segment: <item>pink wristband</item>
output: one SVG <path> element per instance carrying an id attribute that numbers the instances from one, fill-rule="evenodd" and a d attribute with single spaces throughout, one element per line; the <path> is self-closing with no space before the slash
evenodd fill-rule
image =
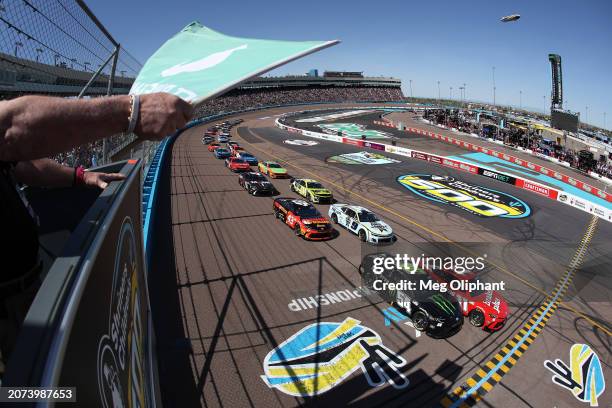
<path id="1" fill-rule="evenodd" d="M 85 186 L 85 180 L 84 176 L 85 170 L 83 166 L 78 166 L 75 170 L 75 186 Z"/>

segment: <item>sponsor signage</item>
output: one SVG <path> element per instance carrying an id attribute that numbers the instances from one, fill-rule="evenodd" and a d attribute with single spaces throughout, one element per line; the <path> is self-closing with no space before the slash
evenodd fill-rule
<path id="1" fill-rule="evenodd" d="M 361 324 L 359 320 L 348 317 L 339 322 L 317 322 L 302 328 L 267 354 L 263 362 L 264 373 L 261 377 L 267 386 L 288 395 L 302 397 L 319 395 L 329 391 L 342 383 L 355 373 L 360 371 L 371 388 L 388 384 L 397 389 L 403 389 L 409 385 L 409 381 L 403 372 L 407 363 L 402 357 L 385 346 L 380 335 L 373 330 Z"/>
<path id="2" fill-rule="evenodd" d="M 367 139 L 382 139 L 389 138 L 391 134 L 379 130 L 367 129 L 364 125 L 353 123 L 332 123 L 330 124 L 321 124 L 316 126 L 322 129 L 323 132 L 337 135 L 340 132 L 347 137 L 356 138 L 360 138 L 365 135 Z"/>
<path id="3" fill-rule="evenodd" d="M 509 194 L 469 183 L 447 176 L 420 174 L 409 174 L 398 177 L 397 181 L 403 186 L 420 197 L 436 202 L 453 206 L 481 217 L 520 218 L 530 216 L 531 210 L 527 203 Z"/>
<path id="4" fill-rule="evenodd" d="M 365 141 L 363 144 L 364 147 L 368 147 L 373 149 L 378 150 L 384 151 L 385 149 L 385 145 L 382 144 L 369 142 Z"/>
<path id="5" fill-rule="evenodd" d="M 541 195 L 552 199 L 556 199 L 558 194 L 557 190 L 547 187 L 537 183 L 535 183 L 525 179 L 516 179 L 515 184 L 518 187 Z"/>
<path id="6" fill-rule="evenodd" d="M 388 164 L 399 163 L 399 161 L 387 157 L 377 153 L 371 153 L 364 151 L 360 152 L 338 155 L 329 157 L 326 161 L 332 163 L 355 164 L 377 165 L 384 164 Z"/>
<path id="7" fill-rule="evenodd" d="M 478 174 L 478 167 L 465 163 L 454 160 L 443 158 L 442 157 L 441 164 L 447 167 L 450 167 L 455 169 L 465 171 L 474 174 Z"/>
<path id="8" fill-rule="evenodd" d="M 510 184 L 515 184 L 516 178 L 505 174 L 499 173 L 494 171 L 481 168 L 478 168 L 478 174 L 479 174 L 486 177 L 492 178 L 499 181 Z"/>
<path id="9" fill-rule="evenodd" d="M 318 142 L 310 140 L 296 139 L 288 139 L 283 142 L 286 144 L 302 146 L 313 146 L 318 144 Z"/>
<path id="10" fill-rule="evenodd" d="M 79 401 L 86 406 L 116 407 L 141 407 L 150 406 L 154 403 L 150 388 L 154 380 L 150 377 L 153 363 L 150 359 L 149 346 L 153 330 L 149 325 L 148 294 L 146 285 L 143 254 L 141 212 L 140 177 L 135 177 L 126 191 L 115 216 L 109 223 L 99 251 L 96 258 L 90 260 L 92 265 L 80 299 L 69 338 L 65 348 L 65 354 L 57 386 L 77 387 Z"/>
<path id="11" fill-rule="evenodd" d="M 363 141 L 359 140 L 352 139 L 344 137 L 343 139 L 342 137 L 342 143 L 352 145 L 363 147 Z"/>

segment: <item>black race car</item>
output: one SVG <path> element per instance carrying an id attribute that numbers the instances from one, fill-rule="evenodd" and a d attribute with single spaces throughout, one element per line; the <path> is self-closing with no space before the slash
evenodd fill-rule
<path id="1" fill-rule="evenodd" d="M 253 195 L 273 195 L 277 193 L 277 191 L 273 184 L 261 173 L 257 172 L 246 172 L 239 175 L 239 184 L 248 192 Z"/>
<path id="2" fill-rule="evenodd" d="M 365 256 L 359 270 L 362 280 L 362 286 L 377 293 L 383 299 L 410 317 L 415 329 L 425 333 L 434 338 L 445 338 L 450 337 L 459 332 L 463 326 L 464 318 L 459 302 L 448 292 L 442 292 L 438 290 L 427 289 L 428 284 L 435 284 L 427 272 L 420 269 L 410 272 L 395 268 L 385 269 L 380 273 L 376 273 L 375 262 L 375 258 L 388 257 L 394 257 L 388 254 L 380 253 Z M 402 283 L 407 287 L 399 289 L 390 288 L 384 284 L 395 284 Z M 413 289 L 408 288 L 407 282 L 414 282 Z"/>

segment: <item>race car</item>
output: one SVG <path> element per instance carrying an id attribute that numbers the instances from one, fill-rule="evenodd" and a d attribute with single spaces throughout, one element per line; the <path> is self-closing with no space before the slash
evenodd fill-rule
<path id="1" fill-rule="evenodd" d="M 227 143 L 229 141 L 229 137 L 227 135 L 223 134 L 222 134 L 218 136 L 217 141 L 220 143 Z"/>
<path id="2" fill-rule="evenodd" d="M 202 143 L 205 144 L 209 144 L 214 141 L 214 138 L 211 136 L 204 136 L 202 139 Z"/>
<path id="3" fill-rule="evenodd" d="M 460 303 L 463 314 L 474 327 L 481 327 L 484 331 L 493 332 L 499 330 L 504 326 L 508 315 L 508 307 L 507 303 L 501 294 L 496 291 L 472 290 L 474 291 L 462 290 L 458 290 L 454 291 L 449 289 L 449 293 L 455 297 Z M 457 273 L 451 270 L 428 270 L 429 275 L 438 282 L 447 282 L 449 285 L 452 280 L 463 280 L 470 282 L 477 279 L 475 276 L 471 278 L 467 276 Z M 482 281 L 482 278 L 477 278 Z"/>
<path id="4" fill-rule="evenodd" d="M 239 145 L 239 143 L 235 141 L 228 141 L 227 143 L 228 147 L 237 146 Z"/>
<path id="5" fill-rule="evenodd" d="M 273 203 L 273 210 L 276 217 L 293 229 L 296 235 L 308 240 L 322 240 L 332 238 L 334 230 L 328 219 L 321 215 L 317 209 L 310 203 L 303 200 L 285 197 L 275 199 Z"/>
<path id="6" fill-rule="evenodd" d="M 394 267 L 384 270 L 378 275 L 373 267 L 376 258 L 382 257 L 387 258 L 393 258 L 393 256 L 385 253 L 376 253 L 365 256 L 359 268 L 363 287 L 378 294 L 381 298 L 395 307 L 410 318 L 415 329 L 425 333 L 431 337 L 439 339 L 451 337 L 460 331 L 464 322 L 462 310 L 456 298 L 449 293 L 425 288 L 419 282 L 433 281 L 426 272 L 421 269 L 414 271 L 407 271 Z M 397 287 L 399 282 L 406 289 L 389 289 L 389 284 L 393 284 Z M 413 282 L 414 290 L 410 289 L 408 282 Z"/>
<path id="7" fill-rule="evenodd" d="M 381 220 L 372 212 L 366 208 L 358 206 L 354 206 L 346 204 L 334 204 L 330 206 L 328 214 L 333 223 L 341 225 L 353 233 L 359 236 L 360 240 L 364 242 L 368 242 L 376 244 L 383 243 L 389 243 L 394 242 L 396 238 L 390 226 Z"/>
<path id="8" fill-rule="evenodd" d="M 226 159 L 230 157 L 231 155 L 230 151 L 228 149 L 221 147 L 219 147 L 215 149 L 214 153 L 216 158 L 219 159 Z"/>
<path id="9" fill-rule="evenodd" d="M 205 136 L 216 136 L 217 132 L 215 129 L 210 128 L 206 131 L 205 132 Z"/>
<path id="10" fill-rule="evenodd" d="M 256 157 L 249 153 L 245 151 L 239 151 L 236 153 L 236 157 L 243 160 L 247 161 L 248 164 L 252 166 L 257 166 L 258 164 L 258 160 Z"/>
<path id="11" fill-rule="evenodd" d="M 265 161 L 258 164 L 258 168 L 260 172 L 269 176 L 272 178 L 282 178 L 287 177 L 287 170 L 279 164 L 275 162 L 269 161 Z"/>
<path id="12" fill-rule="evenodd" d="M 262 174 L 258 172 L 246 172 L 239 175 L 239 184 L 248 192 L 253 195 L 273 195 L 277 193 L 277 191 L 273 184 Z"/>
<path id="13" fill-rule="evenodd" d="M 235 172 L 246 171 L 250 171 L 250 167 L 248 163 L 246 161 L 232 157 L 225 159 L 225 164 L 231 171 Z"/>
<path id="14" fill-rule="evenodd" d="M 213 152 L 218 148 L 222 146 L 219 143 L 215 142 L 211 142 L 208 146 L 208 150 L 209 152 Z"/>
<path id="15" fill-rule="evenodd" d="M 332 193 L 317 181 L 309 179 L 301 179 L 295 178 L 291 180 L 290 186 L 291 190 L 315 203 L 330 203 L 333 201 L 333 197 Z"/>
<path id="16" fill-rule="evenodd" d="M 243 147 L 242 147 L 238 145 L 230 145 L 230 150 L 233 156 L 235 157 L 240 151 L 244 151 Z"/>

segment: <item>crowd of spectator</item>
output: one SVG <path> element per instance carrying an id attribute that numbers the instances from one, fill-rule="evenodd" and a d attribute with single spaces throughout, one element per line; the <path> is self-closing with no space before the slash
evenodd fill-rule
<path id="1" fill-rule="evenodd" d="M 72 167 L 82 166 L 86 168 L 95 167 L 103 164 L 104 152 L 104 144 L 102 140 L 98 140 L 98 141 L 77 147 L 69 151 L 57 155 L 53 158 L 61 164 L 62 164 Z M 119 134 L 106 139 L 106 144 L 107 154 L 112 152 L 120 146 L 129 142 L 128 135 Z"/>
<path id="2" fill-rule="evenodd" d="M 300 103 L 335 102 L 397 101 L 404 99 L 400 88 L 384 87 L 346 86 L 348 87 L 303 87 L 269 88 L 238 89 L 230 91 L 222 96 L 207 101 L 196 109 L 195 117 L 201 117 L 219 113 L 275 105 L 282 105 Z"/>
<path id="3" fill-rule="evenodd" d="M 404 98 L 400 88 L 380 87 L 312 87 L 294 88 L 269 88 L 237 89 L 205 102 L 196 109 L 194 117 L 202 117 L 220 113 L 273 105 L 283 105 L 287 104 L 320 102 L 383 101 L 398 101 Z M 70 151 L 58 155 L 54 157 L 58 162 L 73 167 L 81 165 L 87 168 L 102 165 L 103 153 L 103 141 L 97 142 L 75 148 Z M 125 142 L 125 138 L 122 134 L 107 139 L 107 152 L 111 152 L 117 147 Z"/>
<path id="4" fill-rule="evenodd" d="M 501 128 L 493 124 L 477 122 L 472 118 L 459 111 L 446 112 L 442 110 L 427 111 L 424 117 L 432 123 L 454 128 L 464 133 L 475 134 L 481 137 L 502 141 L 504 144 L 514 148 L 519 147 L 531 151 L 536 154 L 551 157 L 567 163 L 574 168 L 586 172 L 593 172 L 608 178 L 612 178 L 612 163 L 602 155 L 599 160 L 595 160 L 592 153 L 585 150 L 577 152 L 555 143 L 542 137 L 538 131 L 531 129 L 524 129 L 520 127 L 509 127 Z"/>

